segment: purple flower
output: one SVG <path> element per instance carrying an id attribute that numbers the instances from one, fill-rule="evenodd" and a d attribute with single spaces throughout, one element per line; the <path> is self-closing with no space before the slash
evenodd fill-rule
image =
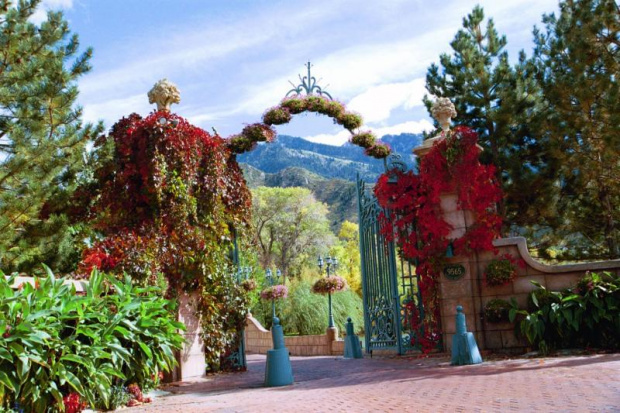
<path id="1" fill-rule="evenodd" d="M 260 294 L 261 299 L 268 300 L 272 300 L 284 298 L 288 297 L 288 288 L 284 285 L 274 285 L 263 290 Z"/>
<path id="2" fill-rule="evenodd" d="M 339 276 L 330 276 L 328 277 L 319 278 L 315 283 L 312 288 L 312 292 L 322 294 L 337 292 L 347 289 L 347 284 L 345 279 Z"/>

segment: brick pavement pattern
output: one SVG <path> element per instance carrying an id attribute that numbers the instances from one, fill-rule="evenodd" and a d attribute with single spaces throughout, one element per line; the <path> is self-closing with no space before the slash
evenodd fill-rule
<path id="1" fill-rule="evenodd" d="M 565 412 L 620 412 L 620 354 L 602 354 L 586 356 L 485 361 L 482 365 L 450 367 L 448 358 L 419 359 L 411 357 L 346 360 L 341 357 L 291 357 L 295 381 L 291 387 L 263 388 L 265 357 L 261 355 L 248 355 L 248 372 L 216 375 L 196 382 L 168 386 L 171 395 L 156 398 L 152 404 L 124 410 L 129 413 L 140 412 L 296 412 Z"/>

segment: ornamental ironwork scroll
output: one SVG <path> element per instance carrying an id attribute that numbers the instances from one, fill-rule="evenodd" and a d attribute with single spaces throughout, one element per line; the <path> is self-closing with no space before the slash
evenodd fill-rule
<path id="1" fill-rule="evenodd" d="M 327 97 L 331 100 L 333 100 L 332 96 L 327 92 L 323 90 L 323 88 L 318 85 L 315 77 L 311 75 L 311 68 L 312 66 L 310 62 L 305 65 L 307 69 L 307 76 L 298 75 L 301 82 L 298 86 L 289 81 L 294 88 L 287 92 L 286 96 L 293 94 L 299 95 L 305 92 L 308 96 L 316 92 L 318 95 Z"/>
<path id="2" fill-rule="evenodd" d="M 402 354 L 408 351 L 422 349 L 424 338 L 426 334 L 424 321 L 427 316 L 419 286 L 420 276 L 416 272 L 416 264 L 404 259 L 397 247 L 382 232 L 380 223 L 381 215 L 387 220 L 394 219 L 390 212 L 382 209 L 373 193 L 366 188 L 366 184 L 358 176 L 357 183 L 359 214 L 360 248 L 364 313 L 365 321 L 365 347 L 367 352 L 372 354 L 373 350 L 390 350 Z M 385 161 L 386 172 L 394 171 L 407 172 L 407 167 L 401 155 L 391 153 Z M 434 336 L 441 335 L 441 331 L 433 332 Z M 413 226 L 407 231 L 416 231 Z M 396 184 L 398 180 L 388 181 Z"/>

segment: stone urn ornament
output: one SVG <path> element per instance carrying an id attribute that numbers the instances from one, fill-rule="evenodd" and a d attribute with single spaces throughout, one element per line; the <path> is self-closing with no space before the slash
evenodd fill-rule
<path id="1" fill-rule="evenodd" d="M 439 97 L 432 106 L 431 111 L 433 118 L 435 118 L 439 124 L 442 130 L 441 136 L 445 136 L 450 128 L 451 119 L 456 117 L 457 115 L 454 104 L 447 98 Z"/>
<path id="2" fill-rule="evenodd" d="M 173 103 L 180 104 L 180 92 L 177 86 L 165 78 L 158 81 L 148 93 L 149 103 L 151 104 L 156 103 L 158 111 L 164 110 L 165 111 L 170 111 L 170 108 Z"/>
<path id="3" fill-rule="evenodd" d="M 430 151 L 432 147 L 435 143 L 445 139 L 450 130 L 451 119 L 456 117 L 457 113 L 453 103 L 447 98 L 439 97 L 431 107 L 431 114 L 437 121 L 442 130 L 441 133 L 433 138 L 425 140 L 423 144 L 413 149 L 413 151 L 418 157 L 423 156 Z"/>

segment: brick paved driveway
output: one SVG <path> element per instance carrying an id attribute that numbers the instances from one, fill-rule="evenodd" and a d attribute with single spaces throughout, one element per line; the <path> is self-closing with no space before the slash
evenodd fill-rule
<path id="1" fill-rule="evenodd" d="M 486 361 L 482 365 L 451 367 L 447 358 L 424 359 L 398 358 L 347 360 L 337 357 L 291 357 L 296 384 L 291 386 L 276 388 L 263 388 L 265 356 L 253 355 L 248 356 L 248 371 L 244 373 L 218 375 L 198 382 L 168 387 L 174 394 L 158 398 L 150 405 L 124 410 L 129 413 L 142 412 L 382 412 L 620 412 L 620 354 L 602 354 L 587 356 Z"/>

